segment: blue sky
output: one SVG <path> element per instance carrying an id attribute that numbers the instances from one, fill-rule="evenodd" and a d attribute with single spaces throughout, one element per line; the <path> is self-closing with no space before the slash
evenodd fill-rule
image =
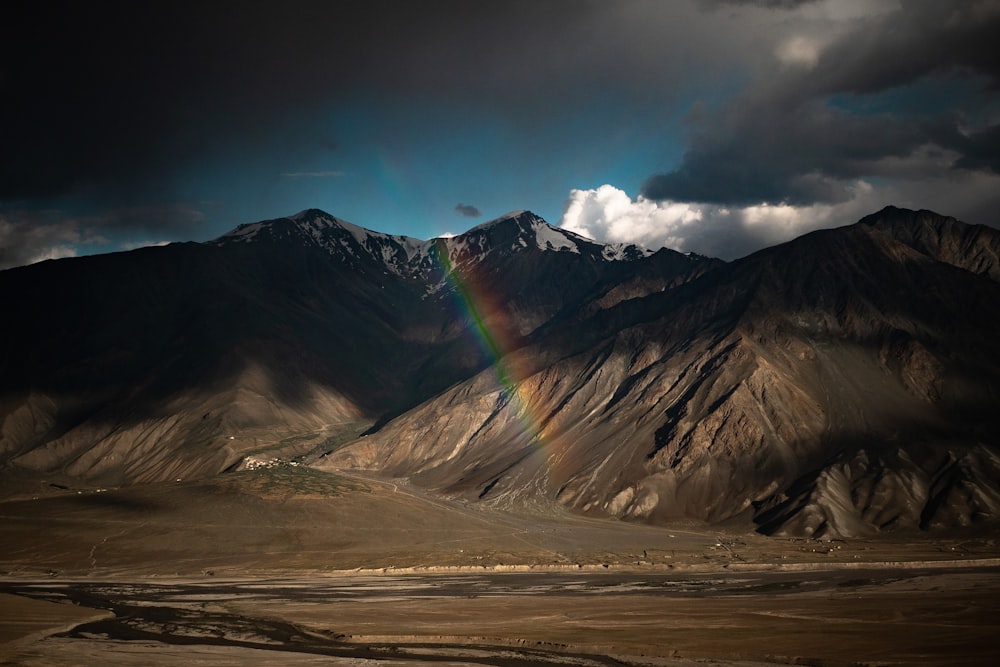
<path id="1" fill-rule="evenodd" d="M 1000 64 L 994 39 L 1000 32 L 1000 0 L 677 0 L 459 2 L 455 0 L 342 2 L 211 2 L 18 3 L 0 27 L 0 146 L 0 269 L 53 258 L 175 241 L 211 239 L 239 224 L 317 208 L 378 231 L 424 238 L 463 230 L 510 210 L 528 208 L 551 222 L 604 241 L 628 241 L 732 258 L 816 228 L 847 224 L 888 204 L 931 209 L 974 223 L 1000 225 Z"/>
<path id="2" fill-rule="evenodd" d="M 306 204 L 384 232 L 428 237 L 448 232 L 459 232 L 478 221 L 515 209 L 530 209 L 554 223 L 560 219 L 565 199 L 573 187 L 595 187 L 610 181 L 638 186 L 670 150 L 664 141 L 646 143 L 639 140 L 652 134 L 651 123 L 632 118 L 607 134 L 591 136 L 590 115 L 612 118 L 614 113 L 596 108 L 540 130 L 525 129 L 486 109 L 473 114 L 466 109 L 417 104 L 387 95 L 378 100 L 358 99 L 333 109 L 310 121 L 310 128 L 326 128 L 337 139 L 335 147 L 279 144 L 253 147 L 242 160 L 227 152 L 181 173 L 174 185 L 176 199 L 190 201 L 224 200 L 231 223 L 289 214 Z M 460 202 L 480 211 L 480 215 L 464 216 L 455 210 Z M 674 149 L 679 155 L 680 142 L 673 138 Z"/>

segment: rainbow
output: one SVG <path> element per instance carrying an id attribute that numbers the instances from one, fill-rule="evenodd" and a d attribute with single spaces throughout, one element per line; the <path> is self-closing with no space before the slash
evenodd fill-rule
<path id="1" fill-rule="evenodd" d="M 488 357 L 504 394 L 508 400 L 507 407 L 512 410 L 524 433 L 526 446 L 543 446 L 545 431 L 542 419 L 528 393 L 528 383 L 524 382 L 527 378 L 530 369 L 518 365 L 511 354 L 516 347 L 516 342 L 498 328 L 491 327 L 487 319 L 487 314 L 503 312 L 502 306 L 490 297 L 488 290 L 478 288 L 473 274 L 464 278 L 455 270 L 446 248 L 441 248 L 436 255 L 458 307 L 466 316 L 471 325 L 472 331 Z"/>

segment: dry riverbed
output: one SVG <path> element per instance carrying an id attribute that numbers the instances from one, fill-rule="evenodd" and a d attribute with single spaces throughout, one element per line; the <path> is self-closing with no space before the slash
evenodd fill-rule
<path id="1" fill-rule="evenodd" d="M 0 664 L 37 666 L 73 664 L 128 665 L 489 665 L 519 667 L 534 665 L 993 665 L 1000 650 L 1000 554 L 992 537 L 826 542 L 767 538 L 740 530 L 720 531 L 688 526 L 660 528 L 582 518 L 553 510 L 517 515 L 431 497 L 399 480 L 387 481 L 304 471 L 266 471 L 123 489 L 60 489 L 43 495 L 0 502 L 5 537 L 0 543 Z"/>
<path id="2" fill-rule="evenodd" d="M 512 667 L 535 665 L 681 665 L 696 664 L 923 665 L 992 664 L 1000 647 L 1000 567 L 947 567 L 809 569 L 792 571 L 584 572 L 340 575 L 280 579 L 95 581 L 0 581 L 1 600 L 21 599 L 26 608 L 44 605 L 51 611 L 52 634 L 34 632 L 0 645 L 5 664 L 29 665 L 96 664 L 321 664 L 414 665 L 450 663 Z"/>

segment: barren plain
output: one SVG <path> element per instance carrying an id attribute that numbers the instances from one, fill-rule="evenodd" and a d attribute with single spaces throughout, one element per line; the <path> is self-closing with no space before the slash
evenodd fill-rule
<path id="1" fill-rule="evenodd" d="M 826 541 L 766 538 L 736 524 L 725 530 L 694 525 L 658 527 L 584 518 L 544 506 L 517 513 L 427 495 L 404 481 L 333 474 L 305 467 L 290 466 L 118 489 L 78 488 L 47 478 L 10 486 L 0 509 L 4 533 L 0 553 L 0 665 L 102 664 L 477 665 L 923 665 L 994 664 L 1000 645 L 1000 552 L 993 538 L 899 536 L 873 541 Z"/>

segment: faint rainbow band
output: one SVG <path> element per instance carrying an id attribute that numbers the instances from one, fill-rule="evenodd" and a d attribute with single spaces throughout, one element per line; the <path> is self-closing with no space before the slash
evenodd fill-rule
<path id="1" fill-rule="evenodd" d="M 516 372 L 509 361 L 512 345 L 501 344 L 500 338 L 490 327 L 483 315 L 482 305 L 489 301 L 485 290 L 474 289 L 470 281 L 462 277 L 454 267 L 446 248 L 440 248 L 436 256 L 459 309 L 465 314 L 478 341 L 489 358 L 503 392 L 508 398 L 508 406 L 512 409 L 526 436 L 526 444 L 541 446 L 543 442 L 543 431 L 541 421 L 535 413 L 523 387 L 526 379 Z"/>

